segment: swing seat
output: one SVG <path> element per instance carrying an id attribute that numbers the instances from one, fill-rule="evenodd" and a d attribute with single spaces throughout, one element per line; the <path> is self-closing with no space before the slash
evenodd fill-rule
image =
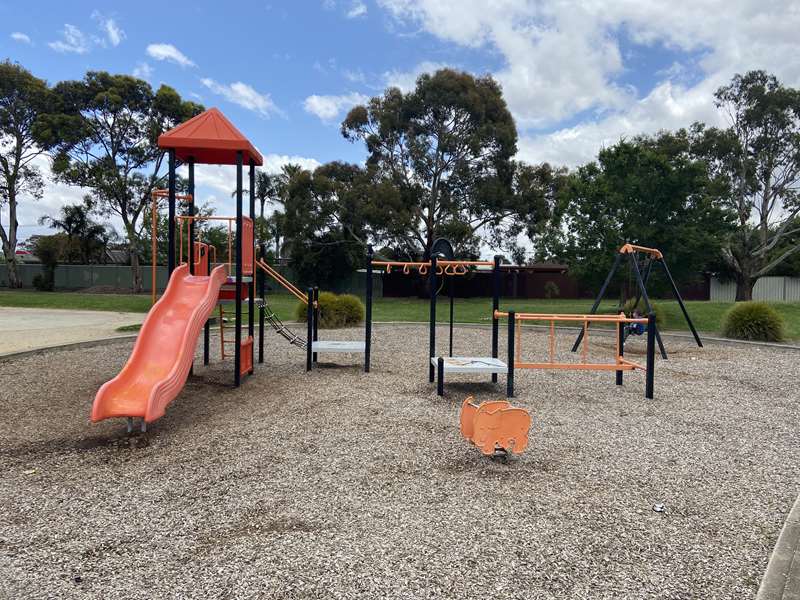
<path id="1" fill-rule="evenodd" d="M 517 407 L 512 407 L 508 401 L 489 401 L 477 405 L 473 403 L 473 397 L 469 396 L 463 403 L 460 418 L 460 426 L 462 435 L 469 441 L 481 450 L 484 455 L 492 455 L 498 450 L 520 454 L 526 449 L 528 442 L 528 434 L 531 422 L 531 417 L 527 411 Z"/>

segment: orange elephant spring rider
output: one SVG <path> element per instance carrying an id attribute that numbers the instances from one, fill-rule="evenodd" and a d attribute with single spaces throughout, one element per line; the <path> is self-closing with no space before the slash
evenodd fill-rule
<path id="1" fill-rule="evenodd" d="M 531 418 L 527 411 L 521 408 L 513 407 L 506 401 L 489 401 L 477 405 L 473 403 L 473 397 L 469 396 L 463 403 L 460 418 L 461 432 L 464 437 L 476 446 L 486 455 L 492 455 L 497 452 L 504 453 L 512 452 L 518 455 L 524 451 L 528 443 L 528 433 L 531 422 Z"/>

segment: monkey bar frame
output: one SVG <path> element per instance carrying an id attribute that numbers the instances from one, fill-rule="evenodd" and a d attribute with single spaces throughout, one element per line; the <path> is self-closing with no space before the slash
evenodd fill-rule
<path id="1" fill-rule="evenodd" d="M 522 313 L 494 310 L 493 319 L 506 318 L 508 321 L 508 360 L 507 397 L 514 397 L 514 369 L 525 369 L 583 370 L 616 371 L 616 385 L 622 385 L 623 371 L 644 370 L 646 375 L 645 396 L 648 400 L 653 398 L 653 380 L 655 344 L 655 313 L 651 312 L 647 318 L 630 318 L 621 313 L 617 315 L 600 315 L 592 314 L 584 315 L 566 314 Z M 524 321 L 546 321 L 550 324 L 548 336 L 548 362 L 530 362 L 522 360 L 521 327 Z M 581 338 L 583 342 L 580 362 L 555 362 L 555 325 L 562 322 L 582 323 Z M 616 343 L 613 363 L 597 363 L 589 362 L 589 323 L 614 324 L 616 332 Z M 624 327 L 629 324 L 643 324 L 647 326 L 646 366 L 624 358 L 624 346 L 625 342 Z"/>

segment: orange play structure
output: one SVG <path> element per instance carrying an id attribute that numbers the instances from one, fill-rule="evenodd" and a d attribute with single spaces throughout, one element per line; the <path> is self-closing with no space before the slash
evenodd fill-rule
<path id="1" fill-rule="evenodd" d="M 507 397 L 514 397 L 514 369 L 590 370 L 599 371 L 615 371 L 617 385 L 622 385 L 623 371 L 641 370 L 645 372 L 645 398 L 653 399 L 653 391 L 655 314 L 651 313 L 646 317 L 628 317 L 623 313 L 612 315 L 590 314 L 586 315 L 529 313 L 510 311 L 506 312 L 494 310 L 494 319 L 504 318 L 508 319 L 508 360 Z M 535 362 L 522 360 L 522 323 L 531 322 L 549 322 L 548 349 L 548 360 Z M 583 343 L 580 360 L 573 362 L 560 362 L 556 360 L 556 324 L 571 323 L 581 323 L 581 333 L 579 338 Z M 591 324 L 614 325 L 616 341 L 613 362 L 593 362 L 589 360 L 589 333 Z M 633 324 L 645 326 L 647 334 L 646 355 L 646 366 L 624 357 L 625 335 L 625 328 Z"/>
<path id="2" fill-rule="evenodd" d="M 255 251 L 254 239 L 255 167 L 264 163 L 262 156 L 244 136 L 216 109 L 212 108 L 159 136 L 158 144 L 169 154 L 169 188 L 152 192 L 153 264 L 157 256 L 156 235 L 158 200 L 166 198 L 169 206 L 168 283 L 162 297 L 155 301 L 143 324 L 130 357 L 120 373 L 101 387 L 95 397 L 90 418 L 94 422 L 115 417 L 127 417 L 130 431 L 133 418 L 141 418 L 143 432 L 146 424 L 163 416 L 168 405 L 180 393 L 192 367 L 200 333 L 205 327 L 204 348 L 204 363 L 208 364 L 209 317 L 221 299 L 223 286 L 234 286 L 235 318 L 234 385 L 239 386 L 241 377 L 253 372 L 253 323 Z M 194 215 L 194 167 L 196 163 L 236 165 L 236 197 L 237 213 L 235 217 L 202 217 Z M 218 219 L 228 222 L 228 261 L 212 269 L 217 257 L 213 246 L 194 239 L 196 221 Z M 249 166 L 250 184 L 250 218 L 242 215 L 243 182 L 242 177 L 245 160 Z M 177 194 L 176 168 L 178 159 L 188 165 L 188 194 Z M 242 302 L 249 302 L 247 337 L 242 339 Z M 178 200 L 188 203 L 189 215 L 176 215 Z M 153 299 L 156 299 L 155 272 L 153 268 Z M 231 244 L 235 226 L 236 242 Z M 184 237 L 184 222 L 188 231 Z M 176 228 L 181 240 L 176 240 Z"/>
<path id="3" fill-rule="evenodd" d="M 200 331 L 216 305 L 220 287 L 226 281 L 227 269 L 225 265 L 216 267 L 210 276 L 190 276 L 188 264 L 183 264 L 175 269 L 165 292 L 152 308 L 146 317 L 129 360 L 117 376 L 103 385 L 96 395 L 91 416 L 92 422 L 114 417 L 139 417 L 149 423 L 163 416 L 166 406 L 178 395 L 184 384 L 194 358 L 196 344 Z"/>
<path id="4" fill-rule="evenodd" d="M 473 397 L 470 396 L 463 401 L 460 418 L 461 434 L 485 455 L 492 455 L 496 453 L 511 453 L 520 454 L 525 450 L 528 444 L 528 434 L 531 423 L 531 418 L 528 412 L 522 408 L 514 407 L 507 401 L 488 401 L 477 405 L 473 403 Z"/>

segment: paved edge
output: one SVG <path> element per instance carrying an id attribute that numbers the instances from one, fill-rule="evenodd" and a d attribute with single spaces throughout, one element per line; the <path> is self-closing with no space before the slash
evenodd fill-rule
<path id="1" fill-rule="evenodd" d="M 0 354 L 0 363 L 28 356 L 47 353 L 48 352 L 73 349 L 85 348 L 108 345 L 118 342 L 134 339 L 138 336 L 138 332 L 131 335 L 122 335 L 105 338 L 60 344 L 15 352 Z"/>
<path id="2" fill-rule="evenodd" d="M 785 522 L 772 553 L 757 594 L 756 600 L 800 600 L 800 496 L 798 496 Z"/>

